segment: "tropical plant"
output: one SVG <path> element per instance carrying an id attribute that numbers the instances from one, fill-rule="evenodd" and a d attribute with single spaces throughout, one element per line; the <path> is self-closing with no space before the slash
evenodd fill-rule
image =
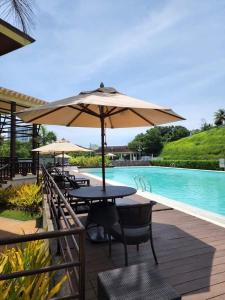
<path id="1" fill-rule="evenodd" d="M 52 280 L 55 273 L 51 272 L 52 273 L 43 273 L 35 275 L 29 276 L 24 276 L 17 278 L 9 280 L 0 281 L 0 294 L 2 300 L 43 300 L 51 298 L 58 293 L 61 288 L 63 283 L 66 281 L 67 277 L 66 275 L 60 278 L 58 282 L 52 287 Z M 51 261 L 51 256 L 48 249 L 46 242 L 42 240 L 38 240 L 36 241 L 28 242 L 22 246 L 9 249 L 5 249 L 0 255 L 0 273 L 2 274 L 15 272 L 20 271 L 38 269 L 49 266 Z"/>
<path id="2" fill-rule="evenodd" d="M 215 111 L 214 118 L 215 116 L 214 122 L 216 126 L 220 126 L 224 124 L 225 124 L 225 109 L 219 109 L 216 113 Z"/>
<path id="3" fill-rule="evenodd" d="M 11 199 L 9 198 L 13 196 L 14 192 L 14 190 L 10 187 L 6 188 L 0 188 L 0 203 L 1 207 L 3 206 L 7 206 L 8 202 L 9 199 Z"/>
<path id="4" fill-rule="evenodd" d="M 33 14 L 34 16 L 33 7 L 34 1 L 32 0 L 1 0 L 0 11 L 3 18 L 12 18 L 15 23 L 19 27 L 26 33 L 31 26 L 33 26 Z"/>
<path id="5" fill-rule="evenodd" d="M 8 203 L 12 206 L 22 210 L 26 210 L 32 212 L 39 212 L 42 201 L 42 196 L 40 192 L 41 188 L 41 186 L 36 184 L 24 184 L 22 185 L 14 188 L 14 195 L 10 197 L 9 196 Z"/>
<path id="6" fill-rule="evenodd" d="M 40 143 L 41 145 L 45 145 L 53 142 L 57 140 L 57 136 L 56 135 L 53 131 L 49 131 L 45 126 L 41 126 L 40 129 L 40 134 L 39 132 L 40 139 Z"/>

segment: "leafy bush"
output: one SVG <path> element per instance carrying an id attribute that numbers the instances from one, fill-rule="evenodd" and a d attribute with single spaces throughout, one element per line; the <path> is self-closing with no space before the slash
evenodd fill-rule
<path id="1" fill-rule="evenodd" d="M 101 165 L 102 159 L 101 161 L 101 156 L 77 156 L 69 159 L 69 163 L 72 165 L 74 165 L 82 167 L 101 167 Z M 105 157 L 105 162 L 106 166 L 109 166 L 110 164 L 110 159 L 107 157 Z"/>
<path id="2" fill-rule="evenodd" d="M 40 300 L 49 299 L 58 293 L 63 283 L 67 278 L 66 276 L 62 277 L 50 290 L 50 283 L 54 275 L 54 272 L 50 273 L 44 273 L 36 275 L 19 277 L 19 278 L 1 281 L 0 282 L 0 294 L 2 300 Z M 22 246 L 9 249 L 5 249 L 0 255 L 0 273 L 2 274 L 15 272 L 20 271 L 36 269 L 49 266 L 51 261 L 51 257 L 48 250 L 46 243 L 42 240 L 38 240 L 27 243 Z"/>
<path id="3" fill-rule="evenodd" d="M 33 212 L 39 212 L 42 200 L 42 197 L 40 192 L 41 186 L 40 186 L 36 184 L 23 184 L 23 185 L 12 187 L 12 186 L 5 189 L 4 188 L 0 188 L 0 205 L 2 206 L 25 210 Z"/>
<path id="4" fill-rule="evenodd" d="M 33 212 L 39 212 L 42 201 L 42 196 L 40 192 L 41 186 L 40 186 L 36 184 L 25 184 L 14 188 L 14 195 L 12 196 L 8 199 L 8 203 L 12 206 L 23 210 L 27 210 Z"/>
<path id="5" fill-rule="evenodd" d="M 10 197 L 12 197 L 14 193 L 14 189 L 10 187 L 6 188 L 0 188 L 0 205 L 2 206 L 6 206 L 8 203 L 8 199 L 9 201 Z"/>
<path id="6" fill-rule="evenodd" d="M 221 170 L 219 167 L 219 161 L 217 160 L 160 160 L 156 161 L 156 160 L 150 162 L 150 165 L 155 166 L 175 167 L 185 168 L 196 169 L 217 170 Z"/>

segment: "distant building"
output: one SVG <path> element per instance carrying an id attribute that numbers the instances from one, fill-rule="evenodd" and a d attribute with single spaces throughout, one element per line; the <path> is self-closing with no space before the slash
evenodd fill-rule
<path id="1" fill-rule="evenodd" d="M 105 149 L 105 154 L 110 153 L 111 153 L 117 156 L 117 159 L 122 160 L 137 160 L 139 156 L 139 153 L 137 152 L 132 151 L 127 147 L 129 146 L 106 146 Z M 101 154 L 101 147 L 100 147 L 96 150 L 96 154 Z"/>

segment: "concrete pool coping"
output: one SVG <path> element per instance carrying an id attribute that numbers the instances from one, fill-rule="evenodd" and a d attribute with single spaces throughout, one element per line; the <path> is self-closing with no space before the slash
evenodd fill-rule
<path id="1" fill-rule="evenodd" d="M 163 205 L 173 208 L 177 210 L 193 216 L 212 223 L 221 227 L 225 228 L 225 216 L 220 215 L 212 212 L 207 211 L 203 209 L 192 206 L 157 194 L 149 192 L 144 192 L 138 189 L 136 194 L 146 199 L 150 200 L 155 201 Z M 106 183 L 111 185 L 115 185 L 126 186 L 125 184 L 112 180 L 106 179 Z M 88 177 L 92 178 L 96 180 L 101 181 L 100 177 L 95 175 L 83 172 L 80 172 L 84 175 Z"/>

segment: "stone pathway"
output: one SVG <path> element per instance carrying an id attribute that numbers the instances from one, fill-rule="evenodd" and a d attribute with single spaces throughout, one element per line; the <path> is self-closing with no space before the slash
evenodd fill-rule
<path id="1" fill-rule="evenodd" d="M 0 239 L 7 237 L 12 237 L 16 235 L 29 234 L 37 232 L 38 228 L 36 226 L 36 220 L 25 221 L 21 221 L 7 218 L 1 217 L 0 218 Z M 0 247 L 0 251 L 2 248 L 3 247 Z"/>

